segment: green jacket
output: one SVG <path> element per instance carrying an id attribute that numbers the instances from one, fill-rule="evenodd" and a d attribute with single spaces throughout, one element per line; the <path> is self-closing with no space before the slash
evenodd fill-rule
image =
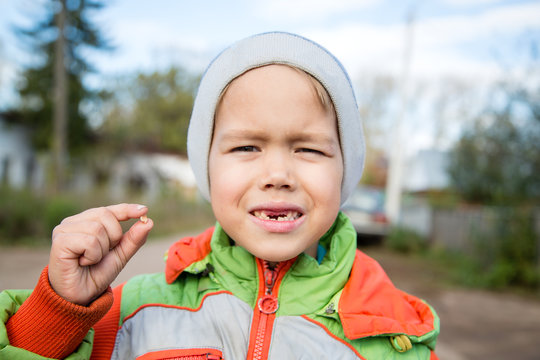
<path id="1" fill-rule="evenodd" d="M 395 288 L 377 263 L 356 249 L 356 234 L 348 218 L 341 213 L 332 227 L 319 242 L 327 251 L 321 263 L 304 253 L 271 269 L 265 261 L 255 258 L 241 247 L 234 246 L 219 225 L 194 238 L 182 239 L 169 249 L 165 273 L 137 276 L 115 290 L 115 306 L 95 327 L 97 348 L 92 355 L 93 359 L 110 358 L 114 359 L 139 358 L 149 359 L 188 358 L 263 359 L 437 359 L 433 352 L 439 330 L 439 321 L 434 311 L 422 301 Z M 28 294 L 18 292 L 4 292 L 0 298 L 1 316 L 4 323 Z M 9 347 L 4 328 L 0 328 L 0 360 L 4 353 L 22 354 L 18 358 L 39 358 L 22 350 Z M 91 332 L 70 359 L 89 359 L 92 337 Z M 101 339 L 105 334 L 109 339 L 107 347 Z"/>

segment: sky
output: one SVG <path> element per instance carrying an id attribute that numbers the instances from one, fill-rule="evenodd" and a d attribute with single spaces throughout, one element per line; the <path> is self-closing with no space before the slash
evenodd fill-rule
<path id="1" fill-rule="evenodd" d="M 92 17 L 115 48 L 112 52 L 87 54 L 98 70 L 97 74 L 87 78 L 89 85 L 99 87 L 112 77 L 140 71 L 160 70 L 176 64 L 201 72 L 220 51 L 234 42 L 252 34 L 276 30 L 293 32 L 308 37 L 324 46 L 340 59 L 355 83 L 361 82 L 364 73 L 403 74 L 407 48 L 409 56 L 408 73 L 411 79 L 442 79 L 446 76 L 455 76 L 479 81 L 499 77 L 510 71 L 525 69 L 530 60 L 529 49 L 531 41 L 540 42 L 540 1 L 476 0 L 425 0 L 421 1 L 375 0 L 208 0 L 195 1 L 179 0 L 112 0 Z M 0 109 L 15 101 L 14 85 L 23 65 L 35 59 L 13 36 L 13 26 L 27 26 L 40 19 L 46 0 L 0 0 Z"/>

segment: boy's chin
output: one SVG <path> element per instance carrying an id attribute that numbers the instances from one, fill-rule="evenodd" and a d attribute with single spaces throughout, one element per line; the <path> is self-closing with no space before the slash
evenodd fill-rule
<path id="1" fill-rule="evenodd" d="M 243 238 L 234 240 L 235 244 L 242 247 L 248 252 L 257 258 L 271 262 L 281 262 L 293 259 L 299 256 L 300 254 L 305 253 L 316 258 L 318 241 L 310 241 L 306 239 L 291 238 L 290 233 L 288 237 L 281 234 L 270 234 L 259 239 L 259 241 L 255 242 Z"/>
<path id="2" fill-rule="evenodd" d="M 297 254 L 293 256 L 264 256 L 266 257 L 256 256 L 259 258 L 263 260 L 267 261 L 271 263 L 277 263 L 287 261 L 292 259 L 298 256 L 300 254 Z"/>
<path id="3" fill-rule="evenodd" d="M 299 255 L 305 251 L 276 251 L 274 248 L 273 251 L 256 251 L 258 250 L 250 251 L 249 249 L 245 249 L 249 252 L 256 257 L 263 260 L 273 263 L 284 262 L 295 258 Z"/>

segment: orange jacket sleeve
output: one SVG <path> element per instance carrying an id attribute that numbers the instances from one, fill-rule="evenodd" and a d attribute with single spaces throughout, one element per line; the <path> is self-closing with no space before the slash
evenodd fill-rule
<path id="1" fill-rule="evenodd" d="M 18 310 L 8 321 L 6 325 L 10 345 L 30 351 L 45 357 L 54 358 L 63 358 L 75 351 L 92 326 L 102 318 L 111 307 L 113 300 L 113 295 L 110 288 L 101 296 L 88 306 L 80 306 L 67 301 L 54 292 L 48 280 L 48 268 L 45 267 L 31 296 L 22 304 Z"/>
<path id="2" fill-rule="evenodd" d="M 105 360 L 110 358 L 113 351 L 117 333 L 119 328 L 120 312 L 121 297 L 123 285 L 120 285 L 113 290 L 114 300 L 112 307 L 102 319 L 94 326 L 95 332 L 93 351 L 92 353 L 91 360 Z"/>

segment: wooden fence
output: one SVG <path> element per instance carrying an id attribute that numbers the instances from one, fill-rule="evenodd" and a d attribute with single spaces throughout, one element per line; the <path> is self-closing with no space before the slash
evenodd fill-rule
<path id="1" fill-rule="evenodd" d="M 528 211 L 510 208 L 483 207 L 448 209 L 435 209 L 426 204 L 416 203 L 403 206 L 400 225 L 413 229 L 425 237 L 433 245 L 452 250 L 468 253 L 480 251 L 490 251 L 490 245 L 503 236 L 510 237 L 508 241 L 512 241 L 511 237 L 527 236 L 536 238 L 536 246 L 533 247 L 540 265 L 540 208 L 533 209 Z M 521 239 L 513 239 L 517 241 Z"/>

